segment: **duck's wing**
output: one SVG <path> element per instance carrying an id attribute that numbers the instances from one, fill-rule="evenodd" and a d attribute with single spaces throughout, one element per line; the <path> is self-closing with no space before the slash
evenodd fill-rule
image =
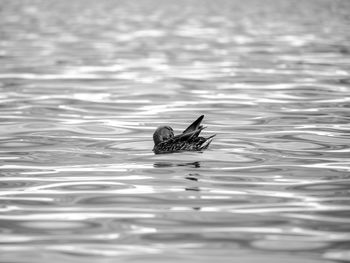
<path id="1" fill-rule="evenodd" d="M 200 117 L 184 130 L 183 133 L 184 134 L 192 132 L 202 128 L 202 126 L 200 125 L 204 117 L 204 115 L 201 115 Z"/>
<path id="2" fill-rule="evenodd" d="M 191 141 L 199 136 L 200 132 L 206 127 L 200 126 L 195 130 L 191 131 L 177 135 L 169 139 L 168 141 L 176 142 L 183 141 Z"/>

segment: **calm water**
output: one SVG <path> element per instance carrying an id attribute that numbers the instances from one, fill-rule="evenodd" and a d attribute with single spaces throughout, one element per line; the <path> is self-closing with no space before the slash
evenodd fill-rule
<path id="1" fill-rule="evenodd" d="M 0 0 L 0 234 L 0 263 L 95 262 L 151 262 L 330 263 L 350 261 L 350 1 L 300 0 L 253 1 L 155 0 L 124 1 L 52 0 Z M 202 153 L 152 154 L 152 133 L 158 125 L 171 124 L 178 133 L 201 114 L 205 114 L 205 135 L 218 134 L 209 150 Z"/>

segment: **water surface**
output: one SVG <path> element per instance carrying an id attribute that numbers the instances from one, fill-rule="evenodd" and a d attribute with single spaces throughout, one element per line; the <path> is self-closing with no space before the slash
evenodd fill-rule
<path id="1" fill-rule="evenodd" d="M 0 262 L 78 262 L 221 262 L 332 263 L 350 261 L 350 139 L 350 2 L 339 0 L 212 1 L 188 0 L 170 1 L 146 0 L 132 1 L 2 0 L 0 4 L 0 234 Z M 152 132 L 160 125 L 169 124 L 179 133 L 201 114 L 205 114 L 206 136 L 217 134 L 210 148 L 202 153 L 153 154 Z"/>

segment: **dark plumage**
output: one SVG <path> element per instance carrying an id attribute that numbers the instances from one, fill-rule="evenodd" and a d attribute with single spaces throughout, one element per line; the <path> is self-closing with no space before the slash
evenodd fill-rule
<path id="1" fill-rule="evenodd" d="M 210 136 L 207 138 L 199 137 L 200 132 L 206 127 L 200 125 L 205 115 L 202 115 L 187 128 L 182 132 L 184 133 L 174 136 L 173 129 L 169 126 L 162 126 L 156 129 L 153 135 L 154 145 L 153 151 L 157 154 L 164 153 L 168 153 L 182 151 L 200 151 L 206 149 L 209 145 L 215 135 Z"/>

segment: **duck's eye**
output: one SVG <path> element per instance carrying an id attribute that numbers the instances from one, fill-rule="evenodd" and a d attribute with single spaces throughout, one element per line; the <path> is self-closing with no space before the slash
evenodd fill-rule
<path id="1" fill-rule="evenodd" d="M 173 136 L 173 131 L 167 128 L 163 130 L 161 136 L 163 141 L 166 140 L 167 140 L 173 137 L 174 135 Z"/>
<path id="2" fill-rule="evenodd" d="M 168 140 L 168 139 L 172 138 L 172 135 L 170 134 L 164 134 L 162 137 L 163 142 L 164 140 Z"/>
<path id="3" fill-rule="evenodd" d="M 173 133 L 171 131 L 168 135 L 167 133 L 167 137 L 168 139 L 174 137 Z"/>

